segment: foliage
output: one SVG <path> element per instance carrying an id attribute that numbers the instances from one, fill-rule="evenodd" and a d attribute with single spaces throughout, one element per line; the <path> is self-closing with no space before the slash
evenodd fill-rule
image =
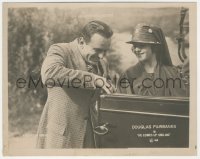
<path id="1" fill-rule="evenodd" d="M 9 95 L 9 101 L 8 105 L 9 109 L 9 116 L 10 130 L 22 134 L 26 132 L 31 132 L 31 130 L 27 130 L 27 126 L 31 129 L 31 125 L 34 123 L 38 123 L 39 117 L 43 108 L 47 96 L 46 89 L 41 87 L 35 87 L 33 86 L 29 88 L 28 85 L 29 78 L 32 77 L 35 81 L 39 80 L 40 76 L 40 70 L 42 62 L 48 49 L 51 44 L 55 43 L 64 42 L 68 42 L 74 39 L 79 33 L 80 27 L 82 25 L 77 16 L 71 14 L 70 11 L 59 10 L 57 9 L 50 10 L 34 8 L 21 8 L 17 9 L 9 9 L 8 16 L 9 17 L 8 22 L 8 70 L 9 89 L 8 87 Z M 24 88 L 18 88 L 16 83 L 19 78 L 25 79 L 27 83 Z M 34 128 L 33 132 L 37 131 Z"/>

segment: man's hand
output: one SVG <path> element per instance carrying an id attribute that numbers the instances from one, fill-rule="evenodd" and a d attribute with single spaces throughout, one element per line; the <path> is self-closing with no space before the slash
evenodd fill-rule
<path id="1" fill-rule="evenodd" d="M 96 88 L 100 88 L 104 90 L 106 92 L 104 93 L 110 94 L 115 92 L 116 90 L 114 86 L 111 82 L 107 81 L 106 78 L 96 75 L 95 74 L 95 78 L 94 82 L 96 86 Z"/>

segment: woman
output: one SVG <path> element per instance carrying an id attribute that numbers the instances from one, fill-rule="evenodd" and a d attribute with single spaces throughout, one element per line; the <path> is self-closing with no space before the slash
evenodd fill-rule
<path id="1" fill-rule="evenodd" d="M 177 68 L 174 66 L 172 64 L 167 44 L 163 33 L 161 29 L 157 27 L 143 24 L 138 24 L 136 27 L 131 41 L 126 42 L 133 45 L 132 48 L 133 53 L 135 54 L 138 60 L 138 63 L 127 70 L 125 72 L 121 77 L 118 84 L 118 90 L 120 93 L 133 94 L 148 96 L 188 96 L 187 88 L 180 75 Z"/>

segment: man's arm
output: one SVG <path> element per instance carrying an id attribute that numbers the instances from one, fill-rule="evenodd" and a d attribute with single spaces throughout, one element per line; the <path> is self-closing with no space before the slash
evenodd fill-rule
<path id="1" fill-rule="evenodd" d="M 63 49 L 58 45 L 52 45 L 48 51 L 47 56 L 44 61 L 42 66 L 41 73 L 42 80 L 44 84 L 48 85 L 53 86 L 54 84 L 60 86 L 66 85 L 70 87 L 72 87 L 74 86 L 78 88 L 82 88 L 95 89 L 96 87 L 94 81 L 96 77 L 95 76 L 95 75 L 86 71 L 70 69 L 71 68 L 67 68 L 67 58 L 68 58 Z"/>

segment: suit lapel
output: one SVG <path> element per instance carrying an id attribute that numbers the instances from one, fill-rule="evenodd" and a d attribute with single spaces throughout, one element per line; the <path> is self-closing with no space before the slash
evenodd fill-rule
<path id="1" fill-rule="evenodd" d="M 79 69 L 84 71 L 88 71 L 87 68 L 86 63 L 82 55 L 81 54 L 79 48 L 78 50 L 78 45 L 77 40 L 76 38 L 73 42 L 69 43 L 71 49 L 71 53 L 70 55 L 73 62 L 73 64 L 75 67 L 75 69 Z"/>

